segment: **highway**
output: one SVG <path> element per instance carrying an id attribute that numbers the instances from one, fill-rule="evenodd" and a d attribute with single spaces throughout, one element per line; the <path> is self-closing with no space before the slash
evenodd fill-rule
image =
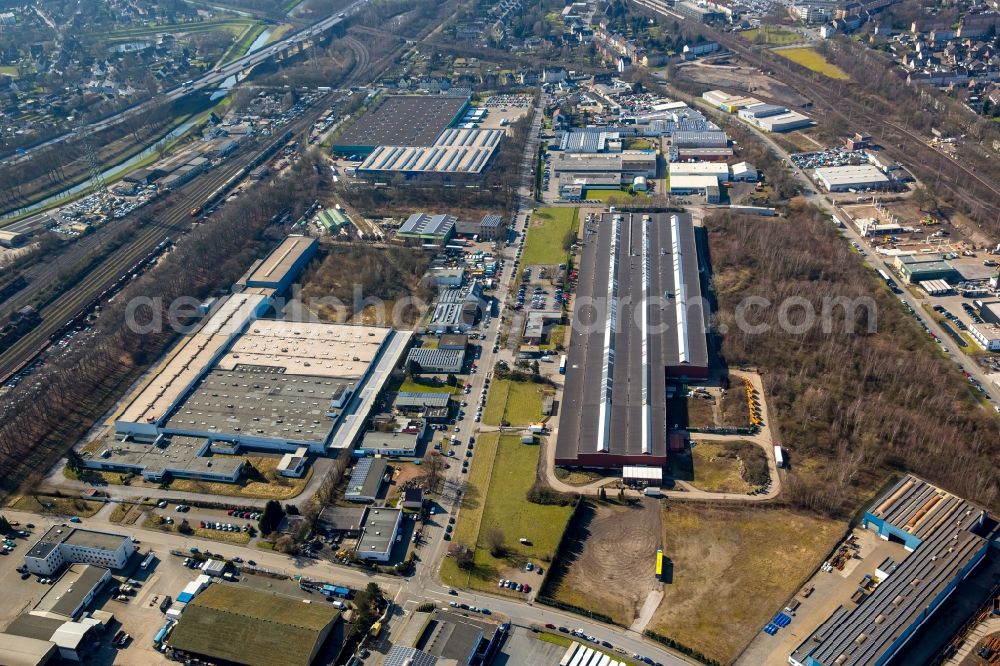
<path id="1" fill-rule="evenodd" d="M 121 122 L 125 118 L 145 112 L 150 105 L 164 101 L 173 101 L 190 94 L 198 92 L 213 92 L 231 76 L 237 76 L 244 71 L 268 60 L 286 49 L 305 43 L 345 21 L 349 15 L 369 0 L 357 0 L 339 13 L 328 17 L 310 26 L 289 34 L 279 40 L 208 72 L 200 77 L 168 90 L 162 91 L 155 99 L 147 101 L 91 124 L 75 132 L 68 132 L 31 147 L 23 154 L 10 156 L 0 162 L 0 164 L 16 164 L 31 157 L 35 152 L 47 147 L 56 145 L 75 136 L 92 134 Z"/>

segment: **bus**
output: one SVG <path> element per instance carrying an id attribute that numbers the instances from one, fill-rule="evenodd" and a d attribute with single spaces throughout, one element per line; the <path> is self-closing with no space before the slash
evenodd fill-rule
<path id="1" fill-rule="evenodd" d="M 567 355 L 562 355 L 561 357 L 559 369 L 559 374 L 564 375 L 566 374 Z"/>
<path id="2" fill-rule="evenodd" d="M 663 553 L 662 549 L 658 549 L 656 556 L 656 577 L 658 578 L 662 577 L 663 571 Z"/>
<path id="3" fill-rule="evenodd" d="M 148 569 L 151 564 L 155 561 L 156 557 L 154 553 L 150 552 L 142 562 L 140 565 L 140 569 L 144 570 Z"/>
<path id="4" fill-rule="evenodd" d="M 782 448 L 781 446 L 774 446 L 774 454 L 776 466 L 778 468 L 783 468 L 785 463 Z"/>

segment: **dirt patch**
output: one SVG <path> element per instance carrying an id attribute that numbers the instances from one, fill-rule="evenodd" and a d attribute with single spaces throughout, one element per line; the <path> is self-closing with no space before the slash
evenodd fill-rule
<path id="1" fill-rule="evenodd" d="M 696 503 L 674 502 L 665 505 L 662 518 L 664 553 L 667 560 L 663 600 L 648 628 L 723 663 L 730 663 L 824 559 L 844 533 L 845 523 L 779 508 L 742 506 L 725 506 Z"/>
<path id="2" fill-rule="evenodd" d="M 414 480 L 419 478 L 422 474 L 421 468 L 415 464 L 409 463 L 397 463 L 393 465 L 394 473 L 389 489 L 387 498 L 390 502 L 401 494 L 401 490 L 411 484 Z"/>
<path id="3" fill-rule="evenodd" d="M 661 584 L 655 578 L 655 556 L 660 545 L 661 525 L 661 511 L 658 501 L 648 500 L 634 506 L 620 506 L 589 502 L 582 510 L 572 542 L 551 583 L 551 595 L 558 600 L 583 608 L 592 609 L 610 615 L 615 621 L 627 626 L 636 618 L 649 592 Z"/>
<path id="4" fill-rule="evenodd" d="M 748 66 L 708 66 L 696 62 L 689 65 L 684 65 L 678 68 L 678 76 L 715 88 L 719 88 L 729 92 L 746 95 L 748 89 L 752 89 L 754 96 L 768 97 L 791 106 L 801 106 L 810 100 L 787 85 L 771 77 L 761 74 L 759 70 Z"/>

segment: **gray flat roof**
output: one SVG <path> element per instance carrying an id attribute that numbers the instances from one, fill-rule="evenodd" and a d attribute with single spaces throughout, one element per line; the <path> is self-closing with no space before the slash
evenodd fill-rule
<path id="1" fill-rule="evenodd" d="M 103 442 L 101 453 L 87 460 L 88 466 L 107 465 L 136 468 L 159 475 L 169 471 L 183 471 L 215 474 L 228 477 L 234 475 L 244 462 L 241 457 L 224 455 L 205 455 L 210 444 L 206 438 L 176 435 L 159 439 L 155 442 L 141 442 L 130 439 L 121 440 L 112 435 Z"/>
<path id="2" fill-rule="evenodd" d="M 64 543 L 83 547 L 110 550 L 116 550 L 123 542 L 128 540 L 127 536 L 112 533 L 100 532 L 60 525 L 54 525 L 48 529 L 35 545 L 27 552 L 25 556 L 44 558 L 57 545 Z"/>
<path id="3" fill-rule="evenodd" d="M 342 507 L 332 506 L 324 509 L 318 519 L 321 523 L 325 524 L 328 528 L 339 531 L 355 531 L 360 529 L 364 521 L 366 507 Z"/>
<path id="4" fill-rule="evenodd" d="M 280 371 L 270 372 L 267 366 L 238 366 L 235 370 L 212 369 L 174 411 L 164 425 L 166 432 L 202 434 L 215 436 L 238 435 L 303 442 L 323 442 L 330 438 L 336 421 L 327 416 L 332 398 L 351 383 L 329 377 L 302 375 L 288 375 Z"/>
<path id="5" fill-rule="evenodd" d="M 649 299 L 656 299 L 646 311 L 648 318 L 649 408 L 650 446 L 647 456 L 666 457 L 666 405 L 665 372 L 668 367 L 700 369 L 708 366 L 705 305 L 702 298 L 698 254 L 690 215 L 678 214 L 680 284 L 675 283 L 675 255 L 670 214 L 653 214 L 648 228 Z M 597 454 L 605 351 L 605 323 L 608 316 L 607 307 L 577 309 L 580 303 L 607 302 L 614 230 L 613 215 L 607 213 L 586 228 L 580 260 L 578 294 L 575 305 L 556 455 L 557 459 L 575 459 L 579 453 Z M 613 456 L 642 456 L 642 382 L 637 380 L 643 375 L 641 313 L 643 268 L 641 256 L 643 215 L 624 213 L 618 243 L 616 332 L 614 338 L 614 366 L 611 381 L 610 432 L 607 453 Z M 682 296 L 687 303 L 685 322 L 679 327 L 677 303 Z M 681 361 L 685 347 L 687 360 Z"/>
<path id="6" fill-rule="evenodd" d="M 335 146 L 432 146 L 441 133 L 462 110 L 468 101 L 468 97 L 402 95 L 384 97 L 382 103 L 364 115 L 336 141 Z"/>
<path id="7" fill-rule="evenodd" d="M 397 522 L 401 519 L 402 509 L 380 507 L 370 509 L 367 515 L 363 533 L 358 543 L 357 549 L 359 553 L 390 553 L 392 548 L 393 532 Z"/>
<path id="8" fill-rule="evenodd" d="M 415 452 L 419 442 L 419 434 L 408 432 L 390 432 L 368 431 L 363 437 L 359 447 L 375 453 L 390 450 L 405 450 Z"/>
<path id="9" fill-rule="evenodd" d="M 109 570 L 99 567 L 79 563 L 71 564 L 53 586 L 49 588 L 35 606 L 33 610 L 40 612 L 50 612 L 72 618 L 74 613 L 80 606 L 83 601 L 103 579 Z"/>

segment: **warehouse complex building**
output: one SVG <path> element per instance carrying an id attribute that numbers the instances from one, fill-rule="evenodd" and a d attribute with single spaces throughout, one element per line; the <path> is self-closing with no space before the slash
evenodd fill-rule
<path id="1" fill-rule="evenodd" d="M 788 660 L 792 666 L 874 666 L 890 662 L 986 556 L 989 545 L 987 530 L 992 523 L 982 508 L 912 475 L 906 475 L 863 516 L 862 527 L 875 531 L 883 539 L 901 542 L 910 554 L 888 571 L 880 568 L 882 576 L 874 590 L 856 607 L 841 606 L 791 653 Z"/>
<path id="2" fill-rule="evenodd" d="M 243 664 L 250 666 L 267 666 L 278 663 L 290 666 L 310 666 L 328 641 L 332 641 L 341 618 L 339 612 L 329 604 L 305 603 L 298 599 L 241 585 L 212 584 L 188 603 L 169 640 L 169 644 L 175 655 L 191 657 L 216 663 Z"/>
<path id="3" fill-rule="evenodd" d="M 890 180 L 877 167 L 868 164 L 858 165 L 827 167 L 819 168 L 815 170 L 816 179 L 821 183 L 824 188 L 831 192 L 855 191 L 881 188 L 888 184 Z"/>
<path id="4" fill-rule="evenodd" d="M 580 277 L 592 276 L 578 285 L 578 302 L 609 303 L 605 308 L 594 307 L 574 313 L 576 319 L 568 354 L 564 397 L 555 459 L 557 465 L 604 468 L 632 465 L 666 465 L 667 456 L 666 394 L 668 381 L 688 381 L 708 378 L 707 306 L 702 297 L 701 273 L 693 226 L 690 215 L 607 213 L 588 227 L 580 262 Z"/>
<path id="5" fill-rule="evenodd" d="M 233 455 L 243 448 L 292 454 L 303 447 L 315 455 L 352 446 L 360 434 L 367 416 L 392 371 L 400 363 L 413 333 L 388 328 L 263 319 L 315 251 L 315 240 L 292 235 L 237 283 L 238 292 L 221 301 L 195 332 L 187 337 L 128 399 L 115 420 L 115 435 L 107 439 L 98 455 L 83 454 L 86 467 L 137 472 L 152 480 L 162 480 L 167 475 L 230 482 L 239 477 L 241 464 Z"/>
<path id="6" fill-rule="evenodd" d="M 501 129 L 477 129 L 458 126 L 469 107 L 470 98 L 439 95 L 390 95 L 364 115 L 341 136 L 333 147 L 334 153 L 362 160 L 356 171 L 359 176 L 382 178 L 397 174 L 410 178 L 433 176 L 446 180 L 476 178 L 484 172 L 499 147 L 506 132 Z"/>
<path id="7" fill-rule="evenodd" d="M 341 135 L 333 146 L 333 152 L 340 154 L 370 155 L 378 146 L 432 146 L 444 130 L 461 119 L 469 105 L 469 97 L 417 95 L 388 95 L 382 102 L 359 118 L 348 130 Z"/>

